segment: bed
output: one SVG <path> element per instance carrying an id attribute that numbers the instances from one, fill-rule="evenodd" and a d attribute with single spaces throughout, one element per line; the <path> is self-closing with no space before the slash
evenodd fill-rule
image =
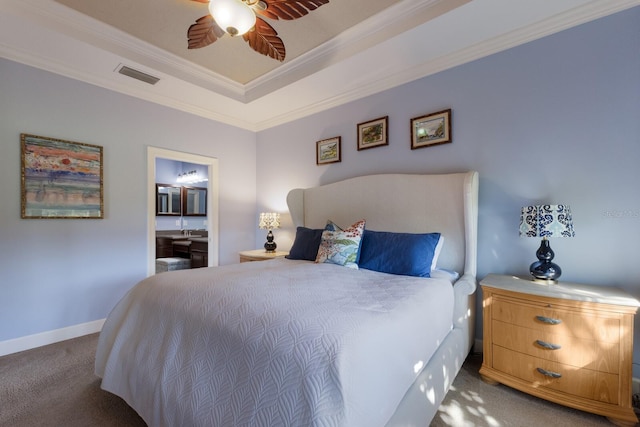
<path id="1" fill-rule="evenodd" d="M 313 188 L 291 190 L 286 199 L 297 231 L 290 258 L 162 273 L 141 281 L 117 304 L 104 323 L 97 347 L 95 373 L 102 378 L 101 388 L 122 397 L 150 426 L 428 426 L 471 348 L 474 337 L 476 276 L 478 173 L 473 171 L 447 174 L 383 174 L 358 177 Z"/>

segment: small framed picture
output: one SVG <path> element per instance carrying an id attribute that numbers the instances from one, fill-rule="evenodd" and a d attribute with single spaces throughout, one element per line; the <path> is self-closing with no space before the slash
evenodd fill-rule
<path id="1" fill-rule="evenodd" d="M 357 149 L 360 150 L 386 145 L 388 145 L 388 115 L 374 120 L 358 124 L 357 129 L 358 135 L 357 139 L 358 143 Z"/>
<path id="2" fill-rule="evenodd" d="M 316 142 L 316 155 L 317 165 L 327 164 L 332 163 L 341 162 L 341 136 L 334 137 Z"/>
<path id="3" fill-rule="evenodd" d="M 415 149 L 452 142 L 451 125 L 451 109 L 445 110 L 411 119 L 411 149 Z"/>

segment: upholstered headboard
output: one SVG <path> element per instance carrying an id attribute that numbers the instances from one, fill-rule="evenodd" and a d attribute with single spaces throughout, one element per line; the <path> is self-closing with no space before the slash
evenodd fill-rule
<path id="1" fill-rule="evenodd" d="M 440 232 L 444 237 L 444 244 L 437 266 L 475 276 L 477 257 L 478 174 L 474 171 L 463 173 L 422 175 L 414 174 L 386 174 L 363 176 L 312 188 L 291 190 L 286 198 L 294 224 L 311 228 L 323 228 L 329 219 L 341 226 L 348 226 L 361 219 L 366 219 L 366 228 L 371 230 L 415 233 Z"/>

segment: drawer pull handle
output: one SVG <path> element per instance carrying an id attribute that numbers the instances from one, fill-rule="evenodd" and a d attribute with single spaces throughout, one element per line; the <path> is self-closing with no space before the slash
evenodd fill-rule
<path id="1" fill-rule="evenodd" d="M 542 368 L 537 368 L 537 371 L 542 374 L 549 377 L 556 378 L 561 378 L 562 376 L 562 374 L 550 371 L 548 371 Z"/>
<path id="2" fill-rule="evenodd" d="M 549 343 L 541 340 L 536 340 L 536 344 L 546 349 L 553 350 L 557 350 L 561 349 L 561 345 Z"/>
<path id="3" fill-rule="evenodd" d="M 540 316 L 536 316 L 536 319 L 544 323 L 555 325 L 559 324 L 563 321 L 559 319 L 556 319 L 538 315 Z"/>

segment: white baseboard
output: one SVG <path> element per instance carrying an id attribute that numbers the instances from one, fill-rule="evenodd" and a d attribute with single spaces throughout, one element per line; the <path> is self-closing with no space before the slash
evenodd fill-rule
<path id="1" fill-rule="evenodd" d="M 4 341 L 0 341 L 0 356 L 6 355 L 58 342 L 101 331 L 103 325 L 106 319 L 102 319 L 94 321 L 63 328 Z"/>

